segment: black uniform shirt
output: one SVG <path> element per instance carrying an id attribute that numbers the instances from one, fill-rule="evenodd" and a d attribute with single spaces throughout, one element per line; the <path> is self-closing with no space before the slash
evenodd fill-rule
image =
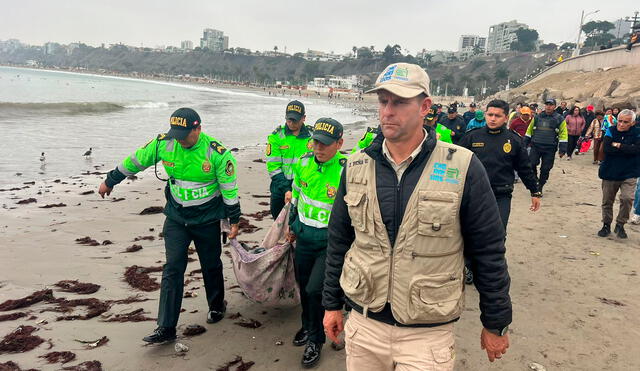
<path id="1" fill-rule="evenodd" d="M 487 172 L 493 190 L 497 193 L 511 192 L 515 179 L 514 171 L 516 171 L 529 191 L 533 194 L 539 191 L 537 178 L 534 173 L 525 147 L 522 142 L 522 138 L 516 133 L 503 127 L 493 130 L 487 126 L 469 131 L 458 144 L 474 152 L 483 164 Z"/>

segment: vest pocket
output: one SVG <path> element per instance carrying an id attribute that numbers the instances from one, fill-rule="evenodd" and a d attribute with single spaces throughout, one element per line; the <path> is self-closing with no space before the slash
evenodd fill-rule
<path id="1" fill-rule="evenodd" d="M 461 305 L 461 297 L 463 293 L 463 284 L 461 278 L 452 273 L 429 275 L 419 276 L 412 281 L 410 285 L 410 296 L 408 308 L 408 314 L 411 319 L 417 321 L 426 321 L 434 323 L 451 320 L 451 316 L 456 314 L 459 310 Z"/>
<path id="2" fill-rule="evenodd" d="M 358 231 L 363 232 L 367 232 L 367 208 L 368 202 L 366 193 L 350 191 L 348 191 L 344 197 L 344 200 L 348 208 L 348 212 L 350 216 L 352 223 L 353 227 Z"/>
<path id="3" fill-rule="evenodd" d="M 442 191 L 419 191 L 418 212 L 418 234 L 427 236 L 447 238 L 453 236 L 453 226 L 454 216 L 456 215 L 457 193 Z"/>
<path id="4" fill-rule="evenodd" d="M 373 281 L 370 270 L 361 261 L 361 260 L 348 253 L 345 259 L 340 281 L 341 286 L 346 296 L 358 304 L 364 307 L 368 305 L 372 299 L 372 293 L 374 292 Z"/>

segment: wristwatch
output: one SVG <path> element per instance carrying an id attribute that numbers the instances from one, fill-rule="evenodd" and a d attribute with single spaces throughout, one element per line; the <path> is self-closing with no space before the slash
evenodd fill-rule
<path id="1" fill-rule="evenodd" d="M 535 197 L 540 198 L 542 197 L 542 192 L 534 192 L 536 193 L 531 193 L 531 197 Z"/>
<path id="2" fill-rule="evenodd" d="M 508 325 L 500 329 L 486 329 L 491 333 L 500 336 L 504 336 L 508 331 L 509 327 Z"/>

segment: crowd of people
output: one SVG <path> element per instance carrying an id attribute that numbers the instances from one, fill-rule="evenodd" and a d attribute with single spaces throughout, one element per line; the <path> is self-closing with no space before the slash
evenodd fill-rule
<path id="1" fill-rule="evenodd" d="M 570 160 L 591 140 L 594 144 L 594 163 L 598 163 L 603 193 L 601 238 L 610 235 L 615 196 L 620 193 L 620 207 L 614 231 L 618 238 L 627 238 L 624 227 L 634 206 L 633 223 L 640 223 L 640 188 L 636 185 L 640 172 L 640 132 L 635 111 L 571 107 L 547 97 L 541 106 L 519 104 L 513 111 L 505 100 L 492 100 L 483 111 L 473 104 L 460 116 L 457 103 L 445 108 L 431 100 L 429 74 L 418 65 L 397 62 L 385 68 L 368 94 L 377 94 L 380 126 L 368 128 L 348 156 L 342 154 L 343 124 L 330 117 L 319 118 L 313 125 L 306 125 L 306 106 L 296 99 L 287 104 L 283 122 L 267 137 L 266 168 L 270 178 L 270 211 L 275 220 L 290 203 L 288 242 L 295 245 L 295 277 L 301 292 L 301 326 L 292 338 L 293 345 L 304 346 L 300 363 L 306 368 L 317 365 L 327 338 L 338 344 L 340 332 L 345 332 L 347 370 L 453 369 L 455 358 L 453 327 L 464 310 L 464 284 L 474 283 L 478 291 L 482 326 L 480 342 L 490 361 L 502 358 L 509 346 L 508 327 L 511 322 L 510 279 L 505 258 L 505 240 L 515 182 L 520 178 L 531 194 L 531 212 L 540 211 L 544 189 L 557 154 Z M 200 260 L 208 302 L 207 322 L 215 323 L 224 318 L 226 310 L 221 259 L 221 219 L 230 219 L 229 239 L 237 237 L 240 212 L 235 158 L 220 141 L 201 132 L 201 119 L 193 109 L 181 108 L 171 115 L 169 132 L 142 146 L 110 172 L 98 191 L 103 198 L 122 180 L 161 161 L 167 173 L 164 237 L 167 258 L 162 277 L 157 330 L 142 340 L 151 344 L 175 340 L 180 311 L 188 245 L 194 241 Z"/>

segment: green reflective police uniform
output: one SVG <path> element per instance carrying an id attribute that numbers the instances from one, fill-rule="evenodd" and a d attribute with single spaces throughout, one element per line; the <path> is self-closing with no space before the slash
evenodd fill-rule
<path id="1" fill-rule="evenodd" d="M 268 142 L 266 150 L 266 164 L 267 170 L 271 179 L 270 191 L 271 195 L 270 210 L 274 220 L 284 206 L 284 196 L 286 192 L 290 191 L 293 177 L 293 164 L 304 154 L 312 151 L 312 142 L 310 139 L 313 131 L 311 126 L 302 125 L 298 136 L 294 135 L 289 129 L 286 124 L 276 127 L 276 129 L 268 136 Z"/>
<path id="2" fill-rule="evenodd" d="M 325 337 L 322 326 L 324 311 L 321 302 L 321 295 L 324 273 L 327 243 L 327 229 L 332 207 L 340 181 L 341 175 L 347 158 L 338 151 L 333 158 L 324 163 L 318 163 L 312 152 L 301 157 L 295 167 L 295 173 L 292 191 L 292 203 L 295 207 L 290 217 L 291 230 L 296 236 L 296 270 L 301 292 L 302 316 L 303 327 L 306 331 L 310 341 L 320 344 L 325 343 Z"/>
<path id="3" fill-rule="evenodd" d="M 216 139 L 201 132 L 198 141 L 191 148 L 184 148 L 174 139 L 162 134 L 134 152 L 107 175 L 106 185 L 111 188 L 126 178 L 161 162 L 169 178 L 165 188 L 166 204 L 164 211 L 166 218 L 163 230 L 166 254 L 166 263 L 163 268 L 158 319 L 158 325 L 162 327 L 175 327 L 180 314 L 184 275 L 187 263 L 187 252 L 189 244 L 194 241 L 199 258 L 205 286 L 209 310 L 224 311 L 224 282 L 221 259 L 220 220 L 228 217 L 231 224 L 237 224 L 241 213 L 236 178 L 236 161 L 230 152 Z"/>
<path id="4" fill-rule="evenodd" d="M 375 138 L 380 132 L 380 126 L 374 128 L 368 126 L 363 136 L 353 148 L 351 151 L 351 154 L 355 153 L 359 151 L 368 147 L 372 143 Z"/>

